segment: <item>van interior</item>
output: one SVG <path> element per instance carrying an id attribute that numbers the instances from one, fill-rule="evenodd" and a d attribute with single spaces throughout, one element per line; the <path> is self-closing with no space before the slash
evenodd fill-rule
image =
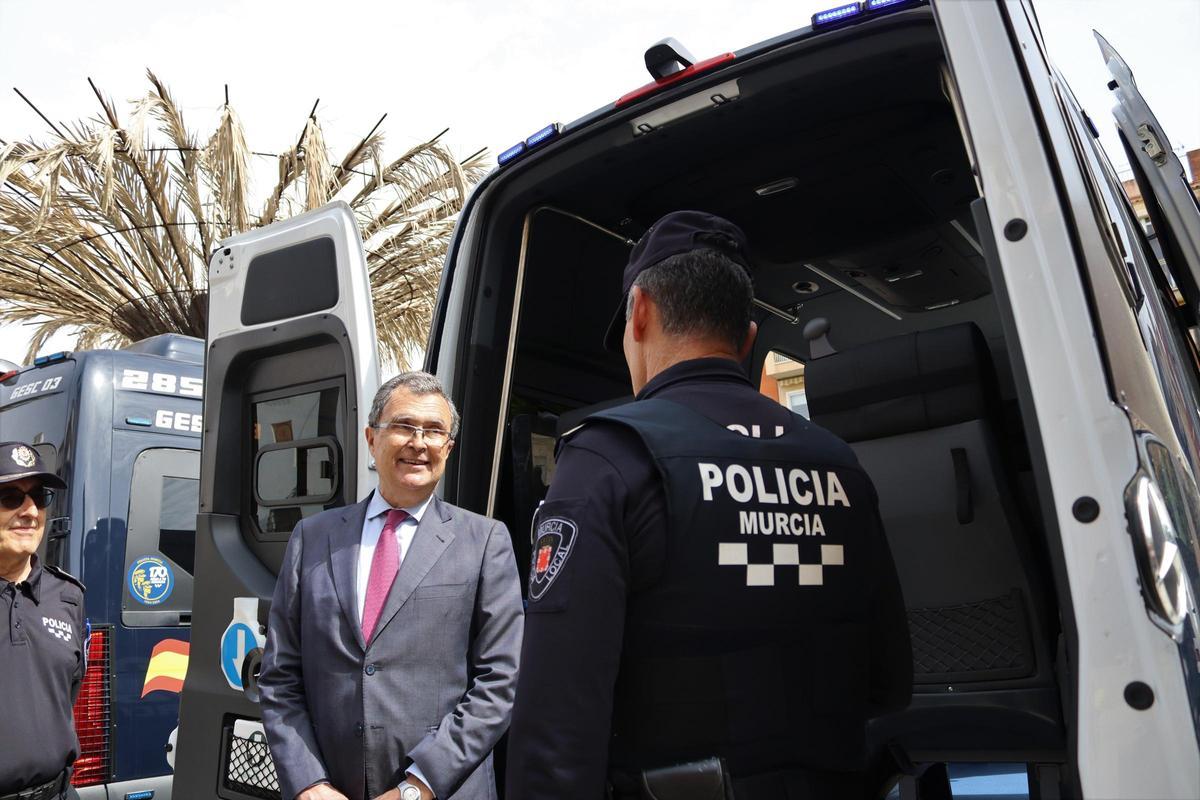
<path id="1" fill-rule="evenodd" d="M 1044 798 L 1070 792 L 1069 665 L 1054 577 L 1053 518 L 1042 514 L 1027 440 L 1033 421 L 1022 413 L 1018 348 L 1006 336 L 1003 293 L 990 257 L 991 233 L 956 115 L 943 52 L 931 14 L 915 13 L 786 45 L 694 85 L 699 87 L 640 116 L 610 114 L 556 152 L 550 150 L 495 186 L 487 223 L 468 364 L 476 371 L 463 408 L 473 427 L 463 432 L 450 473 L 459 502 L 488 510 L 512 529 L 519 564 L 528 564 L 531 517 L 553 474 L 554 439 L 597 408 L 630 399 L 629 375 L 620 356 L 602 349 L 603 334 L 620 298 L 620 276 L 630 248 L 654 220 L 673 209 L 699 209 L 722 215 L 742 226 L 751 242 L 759 337 L 746 369 L 756 382 L 785 366 L 804 376 L 793 406 L 850 443 L 879 490 L 881 513 L 906 596 L 915 670 L 914 700 L 908 710 L 872 721 L 869 734 L 884 795 L 889 789 L 903 797 L 949 797 L 948 764 L 1014 763 Z M 506 342 L 507 353 L 485 343 Z"/>

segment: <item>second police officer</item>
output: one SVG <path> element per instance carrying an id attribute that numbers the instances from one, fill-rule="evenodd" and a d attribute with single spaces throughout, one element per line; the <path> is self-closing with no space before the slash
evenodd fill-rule
<path id="1" fill-rule="evenodd" d="M 624 350 L 636 402 L 592 415 L 560 443 L 555 479 L 535 519 L 525 636 L 509 746 L 506 796 L 522 800 L 617 797 L 699 796 L 705 781 L 723 782 L 737 799 L 857 797 L 864 792 L 865 722 L 874 714 L 908 705 L 912 682 L 911 654 L 903 598 L 879 517 L 874 488 L 847 444 L 757 391 L 741 366 L 756 339 L 747 241 L 740 228 L 719 216 L 678 210 L 657 221 L 632 251 L 623 279 L 624 298 L 606 338 L 609 349 Z"/>
<path id="2" fill-rule="evenodd" d="M 62 479 L 48 470 L 34 449 L 25 443 L 0 442 L 0 622 L 4 627 L 0 640 L 0 673 L 4 685 L 0 708 L 0 800 L 53 800 L 75 794 L 69 783 L 70 769 L 79 752 L 72 709 L 86 669 L 87 628 L 83 603 L 83 586 L 77 579 L 54 566 L 41 564 L 36 553 L 45 532 L 47 511 L 56 490 L 67 488 Z"/>

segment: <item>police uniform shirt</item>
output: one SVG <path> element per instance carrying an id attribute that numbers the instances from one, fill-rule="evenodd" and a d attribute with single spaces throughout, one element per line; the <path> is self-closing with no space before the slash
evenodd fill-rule
<path id="1" fill-rule="evenodd" d="M 3 680 L 0 720 L 0 796 L 45 783 L 57 777 L 78 755 L 79 746 L 73 723 L 73 707 L 86 669 L 86 632 L 82 586 L 75 579 L 52 567 L 43 567 L 35 557 L 31 573 L 23 582 L 15 583 L 0 578 L 0 622 L 3 626 L 3 639 L 0 643 L 0 674 Z"/>
<path id="2" fill-rule="evenodd" d="M 561 442 L 554 481 L 533 525 L 551 517 L 570 521 L 575 526 L 567 555 L 534 546 L 521 668 L 509 740 L 507 795 L 528 800 L 569 797 L 602 798 L 615 742 L 613 735 L 614 694 L 622 667 L 622 649 L 636 598 L 663 578 L 668 556 L 668 511 L 662 478 L 641 437 L 615 424 L 588 424 Z M 754 389 L 740 365 L 728 359 L 710 358 L 681 362 L 655 376 L 637 396 L 637 401 L 658 398 L 675 402 L 722 426 L 752 438 L 772 438 L 797 428 L 808 437 L 804 456 L 819 461 L 825 448 L 848 454 L 846 444 Z M 911 694 L 911 659 L 903 601 L 887 554 L 888 569 L 868 592 L 877 596 L 878 618 L 871 621 L 873 662 L 867 696 L 877 708 L 903 706 Z M 871 487 L 864 534 L 883 538 Z"/>

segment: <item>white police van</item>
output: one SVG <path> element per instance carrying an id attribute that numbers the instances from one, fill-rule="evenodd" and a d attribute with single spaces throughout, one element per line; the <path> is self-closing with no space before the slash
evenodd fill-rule
<path id="1" fill-rule="evenodd" d="M 873 721 L 869 733 L 881 786 L 904 797 L 941 796 L 974 764 L 1016 764 L 1024 797 L 1200 798 L 1200 655 L 1195 594 L 1200 585 L 1200 347 L 1200 211 L 1169 143 L 1117 52 L 1098 40 L 1112 77 L 1115 122 L 1154 223 L 1164 258 L 1156 258 L 1097 139 L 1097 129 L 1050 61 L 1028 0 L 866 0 L 823 11 L 804 29 L 699 62 L 669 39 L 646 52 L 653 81 L 574 123 L 549 125 L 504 153 L 463 211 L 446 263 L 425 364 L 444 380 L 465 421 L 441 491 L 448 500 L 507 521 L 521 558 L 529 553 L 524 530 L 553 470 L 552 439 L 595 407 L 629 395 L 625 365 L 600 346 L 629 250 L 650 223 L 670 209 L 697 208 L 723 215 L 744 227 L 752 244 L 760 334 L 747 366 L 753 376 L 780 355 L 804 364 L 808 413 L 851 443 L 879 489 L 881 510 L 905 591 L 914 649 L 914 699 L 906 711 Z M 292 521 L 365 494 L 372 483 L 359 442 L 378 374 L 365 269 L 349 209 L 335 206 L 231 240 L 213 261 L 192 664 L 184 690 L 177 793 L 193 796 L 271 796 L 270 761 L 256 733 L 255 650 L 218 652 L 238 597 L 262 623 Z M 244 677 L 240 694 L 220 672 L 224 654 Z M 265 491 L 283 480 L 292 492 Z"/>

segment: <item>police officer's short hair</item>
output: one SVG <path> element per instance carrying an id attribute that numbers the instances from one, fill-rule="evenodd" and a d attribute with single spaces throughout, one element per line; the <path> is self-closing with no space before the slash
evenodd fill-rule
<path id="1" fill-rule="evenodd" d="M 460 419 L 459 413 L 453 401 L 446 394 L 439 379 L 430 373 L 418 370 L 398 374 L 381 385 L 375 395 L 368 417 L 368 426 L 375 427 L 380 423 L 384 410 L 394 391 L 401 386 L 413 394 L 421 396 L 435 394 L 441 396 L 446 402 L 450 411 L 451 423 L 450 438 L 456 437 L 459 431 Z"/>
<path id="2" fill-rule="evenodd" d="M 714 338 L 729 344 L 736 350 L 743 345 L 750 324 L 753 290 L 751 279 L 744 268 L 719 251 L 707 247 L 669 257 L 640 273 L 633 283 L 652 298 L 660 310 L 663 328 L 666 333 L 679 336 L 700 336 Z M 626 320 L 632 316 L 633 298 L 631 293 L 627 302 Z"/>

